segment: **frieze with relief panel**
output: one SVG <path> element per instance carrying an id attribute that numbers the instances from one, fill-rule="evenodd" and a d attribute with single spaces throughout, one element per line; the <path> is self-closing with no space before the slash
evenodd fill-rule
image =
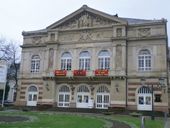
<path id="1" fill-rule="evenodd" d="M 141 37 L 147 37 L 151 35 L 151 29 L 149 28 L 142 28 L 138 29 L 138 36 Z"/>
<path id="2" fill-rule="evenodd" d="M 112 38 L 112 29 L 108 29 L 108 30 L 99 31 L 95 30 L 80 30 L 72 32 L 60 32 L 59 35 L 59 42 L 82 42 L 89 41 L 102 40 L 106 40 Z"/>
<path id="3" fill-rule="evenodd" d="M 74 29 L 81 28 L 94 27 L 109 26 L 107 25 L 117 24 L 117 22 L 109 19 L 107 19 L 103 17 L 92 14 L 89 13 L 85 11 L 85 12 L 80 13 L 80 14 L 65 22 L 56 28 L 61 29 Z"/>

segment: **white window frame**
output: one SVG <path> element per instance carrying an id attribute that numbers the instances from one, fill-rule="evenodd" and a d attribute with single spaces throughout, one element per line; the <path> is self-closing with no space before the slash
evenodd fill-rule
<path id="1" fill-rule="evenodd" d="M 59 90 L 58 97 L 58 107 L 69 107 L 70 105 L 70 98 L 71 94 L 70 96 L 70 91 L 69 87 L 68 87 L 64 85 L 65 86 L 61 86 Z M 62 100 L 61 101 L 60 96 L 62 96 Z M 68 95 L 68 100 L 67 98 Z"/>
<path id="2" fill-rule="evenodd" d="M 31 86 L 28 88 L 27 97 L 27 106 L 37 106 L 38 94 L 38 90 L 36 86 Z"/>
<path id="3" fill-rule="evenodd" d="M 36 73 L 40 71 L 40 59 L 39 55 L 33 55 L 31 59 L 31 73 Z"/>
<path id="4" fill-rule="evenodd" d="M 110 55 L 109 55 L 109 52 L 107 50 L 102 50 L 102 51 L 100 51 L 99 55 L 98 55 L 98 69 L 104 70 L 103 69 L 107 69 L 108 70 L 110 69 Z M 104 52 L 106 52 L 104 53 Z M 105 55 L 104 54 L 105 54 Z"/>
<path id="5" fill-rule="evenodd" d="M 137 92 L 137 108 L 138 110 L 151 111 L 152 109 L 152 90 L 150 90 L 150 88 L 143 86 L 139 88 Z"/>
<path id="6" fill-rule="evenodd" d="M 90 55 L 88 51 L 84 51 L 80 53 L 79 60 L 79 70 L 90 70 Z"/>
<path id="7" fill-rule="evenodd" d="M 90 92 L 89 88 L 85 85 L 82 85 L 78 87 L 77 90 L 77 98 L 76 107 L 79 108 L 89 108 L 90 93 Z"/>
<path id="8" fill-rule="evenodd" d="M 138 71 L 151 71 L 152 67 L 152 57 L 149 50 L 145 49 L 144 50 L 140 50 L 139 54 L 138 55 Z"/>
<path id="9" fill-rule="evenodd" d="M 97 91 L 96 94 L 96 108 L 101 109 L 108 109 L 108 108 L 110 104 L 110 94 L 109 89 L 105 86 L 100 86 Z"/>
<path id="10" fill-rule="evenodd" d="M 66 52 L 62 54 L 61 59 L 61 70 L 71 70 L 72 66 L 72 58 L 70 53 L 68 52 Z M 68 54 L 67 56 L 65 55 Z"/>

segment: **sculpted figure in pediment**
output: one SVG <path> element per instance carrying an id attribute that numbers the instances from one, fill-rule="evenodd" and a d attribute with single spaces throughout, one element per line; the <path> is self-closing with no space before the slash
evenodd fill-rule
<path id="1" fill-rule="evenodd" d="M 85 14 L 81 16 L 79 20 L 79 27 L 88 27 L 92 26 L 91 21 L 91 16 L 87 15 L 89 14 Z"/>
<path id="2" fill-rule="evenodd" d="M 86 12 L 82 13 L 71 19 L 63 23 L 62 25 L 58 26 L 58 28 L 63 29 L 72 29 L 81 28 L 96 27 L 105 26 L 115 24 L 118 22 L 114 21 L 113 21 L 109 19 L 107 19 L 103 17 L 97 15 L 93 15 Z"/>

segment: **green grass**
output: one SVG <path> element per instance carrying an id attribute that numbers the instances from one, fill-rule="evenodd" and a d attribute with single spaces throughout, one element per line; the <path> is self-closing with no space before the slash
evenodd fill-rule
<path id="1" fill-rule="evenodd" d="M 113 115 L 112 118 L 114 120 L 122 121 L 128 124 L 130 124 L 130 125 L 135 127 L 136 128 L 140 128 L 141 122 L 140 123 L 140 118 L 139 117 L 135 117 L 123 115 L 122 116 L 118 115 Z M 145 120 L 145 128 L 163 128 L 164 126 L 163 120 L 161 119 L 159 119 L 151 120 L 150 117 L 147 117 Z"/>
<path id="2" fill-rule="evenodd" d="M 24 122 L 6 123 L 0 123 L 0 128 L 102 128 L 105 124 L 105 122 L 103 120 L 96 118 L 89 117 L 85 116 L 85 117 L 77 115 L 59 114 L 46 113 L 42 113 L 34 112 L 35 113 L 25 112 L 27 113 L 21 112 L 23 113 L 16 113 L 16 115 L 22 115 L 26 116 L 26 115 L 31 117 L 32 119 L 33 117 L 35 118 L 34 121 L 28 122 Z M 1 116 L 3 114 L 1 113 L 0 113 Z M 11 113 L 8 113 L 9 116 L 10 114 Z M 13 115 L 15 114 L 13 113 L 11 114 Z"/>
<path id="3" fill-rule="evenodd" d="M 23 122 L 8 123 L 4 123 L 0 122 L 0 128 L 96 128 L 111 127 L 109 123 L 102 118 L 108 119 L 115 120 L 119 121 L 124 122 L 132 126 L 134 127 L 132 128 L 140 128 L 140 119 L 139 117 L 135 117 L 124 115 L 97 115 L 93 116 L 93 114 L 88 115 L 84 114 L 73 113 L 73 114 L 60 113 L 50 112 L 33 112 L 29 111 L 31 112 L 0 112 L 0 115 L 12 115 L 10 116 L 19 115 L 30 117 L 31 121 Z M 163 128 L 163 120 L 161 119 L 155 119 L 154 121 L 149 118 L 148 117 L 145 121 L 146 125 L 145 124 L 145 128 Z"/>

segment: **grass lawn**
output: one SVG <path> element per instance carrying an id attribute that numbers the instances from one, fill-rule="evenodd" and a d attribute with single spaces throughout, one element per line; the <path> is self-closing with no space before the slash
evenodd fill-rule
<path id="1" fill-rule="evenodd" d="M 98 118 L 90 117 L 84 116 L 86 117 L 84 117 L 80 115 L 62 114 L 63 113 L 57 114 L 53 114 L 52 112 L 48 113 L 34 112 L 27 112 L 13 113 L 9 112 L 11 113 L 2 112 L 4 113 L 0 113 L 0 115 L 18 115 L 27 116 L 33 119 L 31 120 L 33 121 L 22 122 L 4 123 L 0 123 L 0 128 L 103 128 L 104 124 L 105 126 L 105 121 Z"/>
<path id="2" fill-rule="evenodd" d="M 101 115 L 97 116 L 97 117 L 92 114 L 88 114 L 90 115 L 76 113 L 70 114 L 63 113 L 49 112 L 32 112 L 34 111 L 26 112 L 2 112 L 4 111 L 0 112 L 0 116 L 3 115 L 16 116 L 21 115 L 27 117 L 28 117 L 31 119 L 30 121 L 22 122 L 4 123 L 0 122 L 0 128 L 102 128 L 107 126 L 111 127 L 110 123 L 108 126 L 108 122 L 103 119 L 103 117 L 106 119 L 116 120 L 119 121 L 124 122 L 131 125 L 134 128 L 140 128 L 140 118 L 136 117 L 129 116 L 125 115 Z M 163 128 L 163 120 L 161 119 L 156 119 L 153 121 L 149 118 L 145 120 L 146 126 L 145 124 L 145 128 Z"/>
<path id="3" fill-rule="evenodd" d="M 134 128 L 140 128 L 141 123 L 140 122 L 140 118 L 139 117 L 135 117 L 123 115 L 122 116 L 120 115 L 114 115 L 113 114 L 112 119 L 115 120 L 126 122 L 126 123 L 132 125 L 130 126 L 134 126 Z M 145 128 L 164 128 L 164 124 L 163 119 L 159 119 L 151 120 L 150 117 L 147 117 L 145 120 Z"/>

